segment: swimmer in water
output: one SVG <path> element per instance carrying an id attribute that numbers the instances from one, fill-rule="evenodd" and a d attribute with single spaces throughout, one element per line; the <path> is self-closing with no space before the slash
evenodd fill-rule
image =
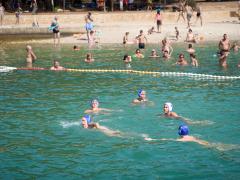
<path id="1" fill-rule="evenodd" d="M 107 128 L 107 127 L 99 125 L 98 123 L 94 123 L 92 120 L 91 116 L 89 115 L 84 115 L 86 116 L 82 117 L 81 122 L 83 128 L 88 129 L 94 129 L 92 128 L 96 129 L 100 130 L 100 131 L 109 136 L 113 136 L 122 137 L 121 134 L 123 134 L 119 131 L 115 131 Z"/>
<path id="2" fill-rule="evenodd" d="M 97 99 L 93 99 L 90 104 L 91 105 L 91 109 L 86 110 L 85 113 L 98 113 L 104 111 L 108 111 L 108 112 L 112 110 L 104 108 L 99 108 L 99 101 Z"/>
<path id="3" fill-rule="evenodd" d="M 138 98 L 133 100 L 133 103 L 136 104 L 141 103 L 149 101 L 148 100 L 146 96 L 146 91 L 145 91 L 141 89 L 139 90 L 138 91 Z"/>
<path id="4" fill-rule="evenodd" d="M 164 114 L 162 114 L 166 117 L 175 118 L 180 118 L 180 116 L 176 115 L 178 114 L 172 111 L 173 110 L 173 106 L 172 103 L 168 102 L 166 102 L 165 104 L 164 102 L 163 110 Z"/>
<path id="5" fill-rule="evenodd" d="M 149 57 L 152 58 L 160 57 L 157 53 L 155 49 L 152 49 L 151 54 Z"/>
<path id="6" fill-rule="evenodd" d="M 144 56 L 141 52 L 140 49 L 137 49 L 135 52 L 134 58 L 135 57 L 140 59 L 145 57 Z"/>
<path id="7" fill-rule="evenodd" d="M 234 42 L 233 46 L 230 48 L 234 50 L 232 51 L 235 53 L 237 53 L 240 47 L 237 43 L 238 42 Z"/>
<path id="8" fill-rule="evenodd" d="M 164 102 L 163 110 L 163 114 L 159 115 L 161 116 L 165 116 L 163 117 L 178 119 L 182 121 L 187 124 L 201 124 L 204 122 L 199 121 L 201 122 L 197 121 L 199 122 L 195 122 L 187 118 L 179 116 L 176 112 L 173 112 L 173 106 L 171 102 L 166 102 L 165 104 Z"/>
<path id="9" fill-rule="evenodd" d="M 84 60 L 87 64 L 88 63 L 94 62 L 94 61 L 93 57 L 91 53 L 87 53 L 86 55 L 86 59 Z"/>
<path id="10" fill-rule="evenodd" d="M 37 58 L 33 51 L 31 46 L 29 45 L 26 46 L 27 55 L 26 59 L 27 67 L 32 67 L 32 64 Z"/>
<path id="11" fill-rule="evenodd" d="M 82 119 L 81 123 L 83 128 L 98 128 L 99 126 L 99 124 L 97 123 L 93 123 L 91 118 L 90 115 L 84 115 L 86 116 L 82 117 Z"/>
<path id="12" fill-rule="evenodd" d="M 79 46 L 75 45 L 73 47 L 74 52 L 75 51 L 79 51 L 80 50 Z"/>
<path id="13" fill-rule="evenodd" d="M 131 64 L 130 64 L 132 60 L 131 56 L 130 56 L 127 54 L 125 54 L 123 58 L 123 60 L 125 64 L 126 68 L 131 68 Z"/>
<path id="14" fill-rule="evenodd" d="M 199 139 L 193 136 L 188 135 L 189 133 L 189 129 L 187 125 L 180 125 L 178 129 L 178 133 L 180 137 L 177 139 L 164 139 L 166 138 L 158 139 L 154 139 L 147 137 L 143 138 L 148 141 L 157 140 L 169 140 L 174 141 L 189 142 L 194 142 L 200 144 L 200 145 L 209 146 L 210 144 L 209 142 L 202 140 Z"/>
<path id="15" fill-rule="evenodd" d="M 65 68 L 61 66 L 60 65 L 59 61 L 55 60 L 53 62 L 53 66 L 49 69 L 51 70 L 60 71 L 61 70 L 65 70 Z"/>
<path id="16" fill-rule="evenodd" d="M 179 58 L 175 64 L 176 65 L 183 66 L 187 66 L 188 64 L 189 63 L 185 60 L 184 55 L 185 54 L 180 53 L 179 56 Z"/>

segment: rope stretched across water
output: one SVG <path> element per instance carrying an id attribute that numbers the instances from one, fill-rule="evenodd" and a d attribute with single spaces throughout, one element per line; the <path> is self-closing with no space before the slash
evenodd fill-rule
<path id="1" fill-rule="evenodd" d="M 72 72 L 81 72 L 86 73 L 84 72 L 90 73 L 88 72 L 105 73 L 109 72 L 112 73 L 123 73 L 142 74 L 146 74 L 158 76 L 162 76 L 179 77 L 187 77 L 203 79 L 217 79 L 221 80 L 230 79 L 240 79 L 240 76 L 223 76 L 204 74 L 191 73 L 175 72 L 166 72 L 148 71 L 131 70 L 127 70 L 115 69 L 117 70 L 109 69 L 65 69 L 61 71 Z M 39 71 L 44 70 L 48 70 L 50 69 L 36 67 L 32 68 L 20 68 L 4 66 L 0 66 L 0 72 L 7 72 L 15 70 L 32 70 L 30 71 L 37 70 Z"/>

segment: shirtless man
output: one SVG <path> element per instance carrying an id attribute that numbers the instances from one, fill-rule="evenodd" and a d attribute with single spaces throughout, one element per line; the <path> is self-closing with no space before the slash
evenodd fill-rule
<path id="1" fill-rule="evenodd" d="M 32 64 L 37 58 L 33 51 L 31 46 L 29 45 L 27 45 L 26 48 L 27 54 L 26 59 L 27 67 L 32 67 Z"/>
<path id="2" fill-rule="evenodd" d="M 227 36 L 227 34 L 224 34 L 223 37 L 222 41 L 221 39 L 218 45 L 220 51 L 219 62 L 220 66 L 226 67 L 227 64 L 226 63 L 227 57 L 229 54 L 230 49 L 231 45 L 230 47 L 230 42 Z"/>
<path id="3" fill-rule="evenodd" d="M 55 70 L 56 71 L 61 70 L 65 70 L 65 68 L 61 66 L 60 65 L 59 61 L 55 60 L 54 59 L 53 66 L 49 69 L 51 70 Z"/>
<path id="4" fill-rule="evenodd" d="M 143 30 L 140 30 L 140 34 L 136 37 L 136 40 L 138 40 L 139 49 L 144 49 L 145 47 L 145 43 L 147 43 L 147 39 L 145 35 L 143 34 Z"/>
<path id="5" fill-rule="evenodd" d="M 187 34 L 186 40 L 185 41 L 187 42 L 196 43 L 196 40 L 194 35 L 192 31 L 192 29 L 189 29 L 188 33 Z"/>
<path id="6" fill-rule="evenodd" d="M 179 58 L 177 62 L 174 64 L 182 66 L 187 66 L 188 64 L 188 63 L 185 59 L 183 54 L 181 53 L 179 56 Z"/>

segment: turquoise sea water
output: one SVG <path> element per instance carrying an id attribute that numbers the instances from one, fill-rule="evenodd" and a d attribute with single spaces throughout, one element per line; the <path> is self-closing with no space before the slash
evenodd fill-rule
<path id="1" fill-rule="evenodd" d="M 109 73 L 54 72 L 50 71 L 14 71 L 6 73 L 0 73 L 0 162 L 0 179 L 141 179 L 236 179 L 240 177 L 240 151 L 239 145 L 240 130 L 240 80 L 223 80 L 195 79 L 184 77 L 156 77 L 148 75 Z M 38 59 L 34 65 L 38 67 L 51 67 L 53 58 L 59 59 L 62 65 L 69 68 L 125 69 L 122 58 L 125 53 L 134 54 L 135 46 L 124 48 L 120 45 L 107 45 L 89 50 L 83 46 L 81 51 L 72 52 L 72 45 L 64 45 L 60 48 L 54 48 L 49 45 L 33 45 L 34 52 L 38 55 Z M 151 59 L 147 57 L 153 47 L 159 50 L 156 45 L 149 45 L 144 53 L 146 57 L 141 60 L 133 59 L 132 69 L 153 71 L 184 72 L 230 76 L 240 76 L 240 69 L 236 67 L 240 54 L 231 53 L 228 59 L 229 68 L 225 69 L 219 68 L 217 58 L 212 55 L 218 50 L 215 44 L 195 45 L 200 68 L 171 66 L 176 62 L 174 58 L 166 62 L 161 59 Z M 162 106 L 165 101 L 173 102 L 174 110 L 180 115 L 202 124 L 189 125 L 190 134 L 204 140 L 214 143 L 214 147 L 210 148 L 191 142 L 186 143 L 171 141 L 145 141 L 142 137 L 147 135 L 152 138 L 169 138 L 176 139 L 178 126 L 183 122 L 176 120 L 157 116 L 162 112 Z M 79 121 L 89 107 L 89 101 L 94 98 L 98 98 L 101 107 L 115 110 L 108 114 L 94 114 L 94 121 L 113 130 L 119 130 L 125 135 L 121 138 L 108 136 L 96 130 L 87 130 L 82 128 Z M 6 45 L 0 46 L 0 65 L 19 67 L 25 66 L 24 61 L 26 54 L 24 45 Z M 146 89 L 149 100 L 153 101 L 155 105 L 132 105 L 131 101 L 136 97 L 138 88 Z M 85 55 L 91 51 L 94 55 L 95 62 L 91 64 L 84 63 Z M 185 48 L 186 44 L 174 45 L 174 57 Z M 185 53 L 187 60 L 189 55 Z"/>

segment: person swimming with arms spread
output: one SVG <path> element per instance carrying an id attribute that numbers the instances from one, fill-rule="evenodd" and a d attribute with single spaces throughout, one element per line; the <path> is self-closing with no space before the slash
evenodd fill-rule
<path id="1" fill-rule="evenodd" d="M 180 137 L 176 139 L 168 139 L 164 138 L 160 139 L 154 139 L 147 137 L 143 138 L 148 141 L 157 140 L 169 140 L 174 141 L 189 142 L 194 142 L 200 144 L 200 145 L 209 146 L 210 144 L 209 142 L 202 140 L 199 139 L 193 136 L 190 136 L 189 133 L 189 129 L 187 125 L 180 125 L 178 129 L 178 133 Z"/>
<path id="2" fill-rule="evenodd" d="M 112 110 L 104 108 L 99 108 L 99 101 L 97 99 L 93 99 L 90 104 L 91 105 L 91 109 L 86 110 L 85 113 L 98 113 L 104 111 L 108 111 L 108 112 Z"/>
<path id="3" fill-rule="evenodd" d="M 173 112 L 173 106 L 171 102 L 166 102 L 165 104 L 164 102 L 163 109 L 163 114 L 160 114 L 160 117 L 165 117 L 169 118 L 178 119 L 182 121 L 187 124 L 200 124 L 205 125 L 211 123 L 208 121 L 194 121 L 185 117 L 180 116 L 175 112 Z"/>
<path id="4" fill-rule="evenodd" d="M 136 104 L 141 103 L 149 101 L 148 100 L 146 96 L 146 91 L 145 91 L 141 89 L 139 90 L 138 91 L 138 98 L 133 100 L 133 103 Z"/>
<path id="5" fill-rule="evenodd" d="M 115 136 L 122 137 L 121 134 L 121 132 L 119 131 L 115 131 L 111 130 L 104 126 L 99 125 L 99 123 L 94 123 L 92 120 L 91 116 L 89 115 L 84 115 L 86 116 L 82 117 L 81 122 L 83 128 L 88 129 L 97 129 L 104 133 L 105 134 L 109 136 Z"/>

